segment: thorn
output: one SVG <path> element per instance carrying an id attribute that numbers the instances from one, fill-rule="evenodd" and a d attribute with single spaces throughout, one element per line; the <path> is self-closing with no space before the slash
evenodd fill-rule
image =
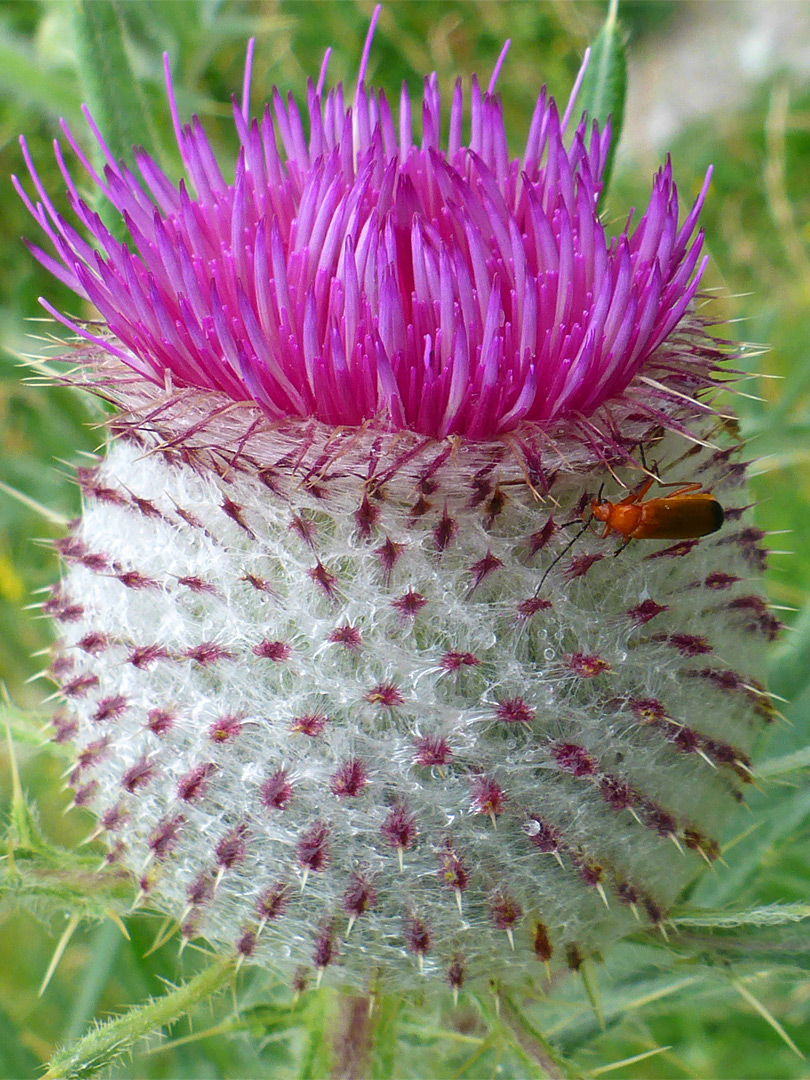
<path id="1" fill-rule="evenodd" d="M 38 997 L 42 997 L 66 949 L 73 934 L 79 925 L 80 917 L 79 913 L 74 913 L 70 918 L 65 929 L 58 942 L 55 949 L 38 992 Z"/>
<path id="2" fill-rule="evenodd" d="M 506 928 L 506 932 L 511 948 L 513 952 L 515 951 L 514 936 L 511 927 Z"/>
<path id="3" fill-rule="evenodd" d="M 245 960 L 245 955 L 241 952 L 236 963 L 235 970 L 235 974 L 239 974 L 238 973 Z"/>
<path id="4" fill-rule="evenodd" d="M 679 851 L 681 855 L 685 854 L 684 850 L 676 834 L 674 833 L 668 833 L 667 835 L 671 840 Z"/>
<path id="5" fill-rule="evenodd" d="M 637 922 L 640 922 L 640 917 L 637 905 L 634 903 L 632 903 L 629 905 Z"/>
<path id="6" fill-rule="evenodd" d="M 110 920 L 117 926 L 126 940 L 130 941 L 130 935 L 126 926 L 118 913 L 110 908 L 105 909 L 105 913 Z"/>
<path id="7" fill-rule="evenodd" d="M 182 935 L 180 944 L 178 950 L 177 958 L 179 960 L 188 943 L 190 939 Z"/>
<path id="8" fill-rule="evenodd" d="M 397 851 L 399 867 L 399 872 L 402 873 L 404 869 L 404 849 L 398 846 Z"/>
<path id="9" fill-rule="evenodd" d="M 495 1001 L 495 1009 L 496 1017 L 500 1020 L 501 1006 L 501 1001 L 499 993 L 497 988 L 493 988 L 493 993 Z"/>
<path id="10" fill-rule="evenodd" d="M 81 847 L 94 841 L 105 832 L 104 826 L 97 826 L 76 846 Z"/>
<path id="11" fill-rule="evenodd" d="M 757 1000 L 739 979 L 732 979 L 731 984 L 737 991 L 759 1014 L 772 1028 L 792 1051 L 801 1058 L 805 1060 L 805 1056 L 790 1037 L 782 1026 L 763 1004 Z"/>
<path id="12" fill-rule="evenodd" d="M 376 1006 L 376 998 L 375 994 L 371 993 L 368 998 L 367 1016 L 370 1018 L 372 1016 Z"/>
<path id="13" fill-rule="evenodd" d="M 565 867 L 559 852 L 555 850 L 553 853 L 554 857 L 559 864 L 562 869 L 565 869 Z"/>
<path id="14" fill-rule="evenodd" d="M 488 815 L 492 823 L 493 829 L 497 830 L 497 820 L 495 815 L 493 811 L 489 811 Z"/>
<path id="15" fill-rule="evenodd" d="M 213 887 L 213 895 L 215 896 L 217 892 L 223 876 L 225 871 L 225 866 L 221 865 L 218 870 L 215 879 Z"/>
<path id="16" fill-rule="evenodd" d="M 424 975 L 424 956 L 421 952 L 417 954 L 418 958 L 418 963 L 420 975 Z"/>
<path id="17" fill-rule="evenodd" d="M 262 918 L 257 926 L 256 935 L 257 941 L 267 923 L 267 918 Z"/>
<path id="18" fill-rule="evenodd" d="M 309 872 L 309 867 L 305 866 L 303 869 L 301 883 L 301 893 L 303 893 L 305 889 L 307 883 Z"/>
<path id="19" fill-rule="evenodd" d="M 140 905 L 142 901 L 146 894 L 143 889 L 139 889 L 133 902 L 129 910 L 130 914 L 135 912 Z"/>
<path id="20" fill-rule="evenodd" d="M 668 942 L 669 940 L 669 936 L 666 930 L 665 926 L 662 922 L 657 924 L 657 928 L 661 934 L 664 940 Z"/>
<path id="21" fill-rule="evenodd" d="M 606 1028 L 595 968 L 592 961 L 586 957 L 582 962 L 579 968 L 579 973 L 582 979 L 585 990 L 601 1030 L 605 1032 Z"/>
<path id="22" fill-rule="evenodd" d="M 641 825 L 643 824 L 639 816 L 633 807 L 629 805 L 628 809 L 630 813 L 638 824 Z"/>
<path id="23" fill-rule="evenodd" d="M 452 989 L 453 997 L 454 1007 L 458 1007 L 458 1002 L 459 994 L 458 987 L 454 986 Z"/>
<path id="24" fill-rule="evenodd" d="M 609 910 L 610 908 L 609 902 L 604 888 L 601 882 L 596 884 L 596 888 L 605 906 Z"/>
<path id="25" fill-rule="evenodd" d="M 462 895 L 460 889 L 454 889 L 459 914 L 463 914 L 462 903 Z"/>
<path id="26" fill-rule="evenodd" d="M 170 917 L 166 917 L 160 927 L 156 935 L 153 943 L 147 952 L 143 954 L 143 960 L 155 952 L 174 934 L 173 923 L 174 920 Z"/>
<path id="27" fill-rule="evenodd" d="M 317 990 L 320 986 L 325 968 L 323 967 L 318 967 L 317 970 L 315 986 Z"/>
<path id="28" fill-rule="evenodd" d="M 696 748 L 696 751 L 701 758 L 714 769 L 718 768 L 717 767 L 716 763 L 712 761 L 704 751 L 699 748 Z"/>
<path id="29" fill-rule="evenodd" d="M 696 849 L 700 855 L 705 861 L 707 865 L 712 866 L 712 861 L 707 854 L 699 844 Z"/>
<path id="30" fill-rule="evenodd" d="M 356 920 L 356 918 L 353 914 L 349 919 L 346 931 L 346 939 L 350 935 L 351 931 Z"/>
<path id="31" fill-rule="evenodd" d="M 543 961 L 546 974 L 547 981 L 551 981 L 551 970 L 550 965 L 548 960 Z"/>

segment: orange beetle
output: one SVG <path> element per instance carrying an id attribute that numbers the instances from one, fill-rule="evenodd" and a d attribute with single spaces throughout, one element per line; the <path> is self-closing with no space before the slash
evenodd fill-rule
<path id="1" fill-rule="evenodd" d="M 605 523 L 603 538 L 614 532 L 622 536 L 627 543 L 632 539 L 665 539 L 680 540 L 698 538 L 717 531 L 723 525 L 724 515 L 722 506 L 712 494 L 701 490 L 701 483 L 688 483 L 668 495 L 642 500 L 654 482 L 651 477 L 635 492 L 616 503 L 601 499 L 601 492 L 591 504 L 592 518 Z"/>

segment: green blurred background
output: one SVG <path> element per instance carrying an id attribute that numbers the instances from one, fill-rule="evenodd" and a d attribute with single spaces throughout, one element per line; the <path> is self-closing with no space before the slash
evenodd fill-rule
<path id="1" fill-rule="evenodd" d="M 729 865 L 700 885 L 695 898 L 707 905 L 808 900 L 810 877 L 806 853 L 810 809 L 803 756 L 784 761 L 808 742 L 810 615 L 805 605 L 810 581 L 810 310 L 810 6 L 805 3 L 651 0 L 621 3 L 620 14 L 628 36 L 630 83 L 625 132 L 605 216 L 620 229 L 629 207 L 645 204 L 653 171 L 671 151 L 682 195 L 693 198 L 710 163 L 716 171 L 703 219 L 712 264 L 703 285 L 717 292 L 718 333 L 751 343 L 738 364 L 742 370 L 776 377 L 741 380 L 734 406 L 750 444 L 758 525 L 778 535 L 765 587 L 787 623 L 796 625 L 772 658 L 773 687 L 793 698 L 788 717 L 764 749 L 773 779 L 752 797 L 753 815 L 730 826 L 730 837 L 756 826 L 726 855 Z M 7 177 L 25 171 L 16 137 L 24 131 L 47 188 L 59 194 L 63 188 L 50 147 L 61 115 L 83 132 L 70 2 L 5 1 L 0 15 L 0 481 L 59 515 L 74 516 L 79 505 L 69 468 L 99 443 L 99 406 L 75 393 L 41 385 L 20 358 L 47 353 L 52 324 L 42 320 L 38 294 L 70 313 L 79 302 L 31 259 L 19 237 L 37 235 Z M 760 958 L 753 947 L 731 970 L 707 958 L 681 958 L 630 944 L 600 976 L 608 1023 L 601 1035 L 581 991 L 572 989 L 568 1005 L 535 1009 L 533 1020 L 552 1032 L 587 1070 L 664 1045 L 671 1050 L 612 1072 L 617 1077 L 805 1077 L 808 1068 L 735 985 L 739 979 L 809 1051 L 810 985 L 806 978 L 807 946 Z M 307 76 L 316 74 L 325 45 L 334 46 L 329 76 L 351 82 L 373 5 L 365 0 L 222 2 L 218 0 L 122 0 L 130 58 L 150 106 L 158 140 L 171 158 L 171 128 L 164 102 L 161 53 L 169 51 L 182 114 L 198 111 L 227 162 L 236 142 L 228 120 L 230 94 L 241 89 L 245 40 L 258 38 L 252 101 L 262 102 L 273 84 L 302 96 Z M 383 9 L 371 58 L 370 78 L 395 96 L 402 78 L 418 93 L 422 73 L 435 69 L 445 89 L 458 74 L 489 73 L 506 37 L 513 45 L 499 82 L 513 148 L 517 152 L 541 83 L 565 100 L 583 52 L 605 18 L 602 2 L 397 0 Z M 109 922 L 75 934 L 43 998 L 36 994 L 65 920 L 57 903 L 14 911 L 13 894 L 0 897 L 0 1077 L 35 1076 L 58 1042 L 81 1033 L 92 1018 L 158 991 L 180 971 L 172 943 L 144 959 L 159 924 L 143 916 L 129 920 L 130 943 Z M 46 539 L 58 535 L 58 525 L 4 489 L 0 493 L 0 672 L 25 790 L 38 805 L 45 833 L 59 844 L 75 845 L 90 825 L 79 811 L 64 816 L 63 758 L 45 748 L 20 710 L 44 717 L 47 684 L 30 680 L 42 664 L 36 655 L 49 641 L 48 627 L 27 607 L 58 572 Z M 459 1012 L 441 1006 L 428 1027 L 418 1010 L 398 1020 L 403 1048 L 391 1076 L 520 1076 L 521 1058 L 488 1038 L 484 1013 L 471 1002 Z M 293 1065 L 302 1030 L 270 1036 L 259 1024 L 261 1039 L 222 1033 L 167 1050 L 152 1046 L 122 1069 L 127 1076 L 226 1077 L 307 1075 Z M 273 990 L 255 973 L 240 983 L 240 1007 L 270 1000 Z M 0 751 L 0 812 L 7 813 L 11 791 L 8 755 Z M 224 1002 L 198 1028 L 229 1015 L 234 1002 Z M 317 1075 L 317 1055 L 310 1054 L 309 1075 Z"/>

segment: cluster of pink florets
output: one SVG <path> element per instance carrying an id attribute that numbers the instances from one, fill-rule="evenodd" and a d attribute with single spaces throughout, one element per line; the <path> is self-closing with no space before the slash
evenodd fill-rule
<path id="1" fill-rule="evenodd" d="M 598 202 L 611 131 L 581 121 L 566 147 L 564 135 L 574 98 L 562 119 L 545 91 L 539 96 L 521 158 L 510 157 L 496 82 L 504 53 L 485 92 L 472 77 L 468 138 L 463 141 L 464 103 L 460 81 L 453 91 L 446 149 L 442 149 L 440 97 L 435 74 L 424 81 L 421 143 L 413 140 L 410 97 L 403 87 L 397 122 L 384 94 L 364 85 L 372 25 L 352 105 L 345 104 L 342 86 L 324 91 L 327 56 L 316 85 L 310 82 L 307 97 L 308 141 L 296 103 L 276 92 L 260 119 L 250 120 L 247 90 L 233 117 L 241 146 L 232 183 L 224 177 L 198 118 L 182 127 L 167 70 L 167 83 L 178 144 L 192 186 L 173 184 L 144 150 L 134 153 L 140 176 L 110 154 L 88 111 L 86 118 L 107 162 L 100 176 L 64 125 L 66 138 L 91 180 L 120 214 L 130 236 L 120 243 L 82 199 L 57 144 L 56 153 L 73 213 L 93 239 L 86 242 L 51 202 L 22 143 L 39 201 L 35 204 L 17 187 L 58 256 L 33 248 L 40 262 L 100 311 L 113 336 L 101 339 L 44 305 L 70 327 L 155 382 L 217 390 L 238 401 L 255 400 L 269 418 L 314 417 L 332 426 L 375 422 L 388 430 L 408 429 L 432 436 L 494 437 L 527 420 L 547 423 L 576 414 L 589 415 L 624 389 L 684 315 L 700 279 L 702 237 L 693 235 L 705 188 L 680 229 L 678 198 L 669 163 L 656 175 L 649 206 L 637 224 L 610 241 L 599 219 Z"/>

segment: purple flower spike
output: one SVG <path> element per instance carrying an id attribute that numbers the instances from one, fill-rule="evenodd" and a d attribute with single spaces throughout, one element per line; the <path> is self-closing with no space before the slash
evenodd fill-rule
<path id="1" fill-rule="evenodd" d="M 403 89 L 397 119 L 383 93 L 364 84 L 372 23 L 352 105 L 345 106 L 343 88 L 308 87 L 305 125 L 295 102 L 275 89 L 260 118 L 248 119 L 249 63 L 241 107 L 234 102 L 233 121 L 241 145 L 231 181 L 225 178 L 198 118 L 182 126 L 166 62 L 167 88 L 178 144 L 189 179 L 174 183 L 143 150 L 134 152 L 138 173 L 111 157 L 87 109 L 84 115 L 106 159 L 102 176 L 92 169 L 66 124 L 63 133 L 90 181 L 121 216 L 129 237 L 121 244 L 81 197 L 57 142 L 56 155 L 74 216 L 93 239 L 89 244 L 52 205 L 22 140 L 23 153 L 39 199 L 33 203 L 15 178 L 16 188 L 52 245 L 56 258 L 31 244 L 38 261 L 103 314 L 112 336 L 99 337 L 42 304 L 64 324 L 156 383 L 221 391 L 235 401 L 255 401 L 269 418 L 312 417 L 334 426 L 371 422 L 385 431 L 407 429 L 431 436 L 463 435 L 478 441 L 501 435 L 525 420 L 548 424 L 575 414 L 587 416 L 626 390 L 639 372 L 658 370 L 654 352 L 677 325 L 693 298 L 702 272 L 702 234 L 694 232 L 709 180 L 679 229 L 679 200 L 669 160 L 654 178 L 649 206 L 638 222 L 611 240 L 601 224 L 597 207 L 611 132 L 583 119 L 567 141 L 555 101 L 540 92 L 521 157 L 509 157 L 501 103 L 493 88 L 505 51 L 485 92 L 473 76 L 467 109 L 472 133 L 466 146 L 460 140 L 465 107 L 460 81 L 453 90 L 448 137 L 441 138 L 441 100 L 435 73 L 424 81 L 421 142 L 413 141 L 410 95 Z"/>

